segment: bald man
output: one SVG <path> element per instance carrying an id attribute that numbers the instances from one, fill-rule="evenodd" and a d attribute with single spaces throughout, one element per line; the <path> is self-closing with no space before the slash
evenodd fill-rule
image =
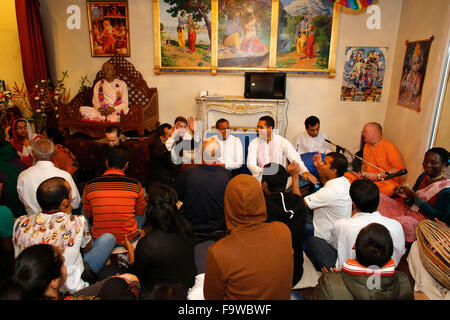
<path id="1" fill-rule="evenodd" d="M 381 125 L 375 122 L 369 122 L 363 127 L 362 134 L 365 144 L 363 151 L 363 159 L 383 170 L 383 172 L 370 165 L 365 162 L 363 162 L 361 170 L 357 177 L 371 180 L 379 187 L 379 191 L 389 196 L 393 196 L 395 187 L 400 186 L 400 177 L 393 178 L 383 181 L 378 181 L 386 176 L 385 172 L 392 174 L 404 169 L 404 167 L 400 153 L 396 146 L 383 138 L 382 129 Z"/>
<path id="2" fill-rule="evenodd" d="M 224 214 L 224 195 L 225 189 L 231 177 L 231 173 L 215 163 L 220 156 L 220 144 L 214 139 L 210 138 L 203 141 L 202 146 L 202 154 L 203 164 L 187 168 L 182 171 L 178 177 L 175 186 L 179 199 L 183 204 L 179 212 L 190 222 L 194 233 L 210 233 L 226 229 Z"/>
<path id="3" fill-rule="evenodd" d="M 54 177 L 62 177 L 68 182 L 71 188 L 71 204 L 73 209 L 78 209 L 80 205 L 81 199 L 75 183 L 70 173 L 66 171 L 57 168 L 51 160 L 54 152 L 54 145 L 52 141 L 46 138 L 40 138 L 32 144 L 32 150 L 33 158 L 36 160 L 36 164 L 23 171 L 19 174 L 17 182 L 17 190 L 19 198 L 25 207 L 27 214 L 31 215 L 39 213 L 41 209 L 36 197 L 36 191 L 41 183 L 47 179 Z"/>
<path id="4" fill-rule="evenodd" d="M 125 115 L 129 112 L 128 103 L 128 95 L 127 84 L 123 81 L 117 78 L 116 66 L 110 62 L 105 62 L 102 67 L 102 73 L 104 78 L 97 82 L 94 87 L 92 103 L 93 107 L 81 106 L 80 111 L 81 114 L 85 119 L 97 121 L 101 121 L 120 122 L 120 115 L 122 111 Z"/>

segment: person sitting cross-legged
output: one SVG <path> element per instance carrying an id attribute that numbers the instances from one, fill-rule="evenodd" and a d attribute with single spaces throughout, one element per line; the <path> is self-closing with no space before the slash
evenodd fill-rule
<path id="1" fill-rule="evenodd" d="M 210 138 L 203 142 L 202 149 L 203 164 L 184 169 L 178 177 L 175 186 L 176 191 L 179 199 L 183 204 L 180 208 L 180 213 L 188 220 L 197 239 L 209 240 L 212 239 L 216 240 L 225 234 L 224 199 L 224 195 L 226 187 L 231 178 L 231 173 L 226 169 L 216 165 L 216 161 L 220 154 L 220 146 L 214 139 Z"/>
<path id="2" fill-rule="evenodd" d="M 123 146 L 117 146 L 110 148 L 106 163 L 107 169 L 101 177 L 94 178 L 86 184 L 83 194 L 83 207 L 87 218 L 92 220 L 92 234 L 95 240 L 105 233 L 110 233 L 114 235 L 119 246 L 126 237 L 132 242 L 138 239 L 141 234 L 139 230 L 143 225 L 145 221 L 144 213 L 146 204 L 143 187 L 138 180 L 125 176 L 125 171 L 129 162 L 129 150 Z"/>
<path id="3" fill-rule="evenodd" d="M 104 78 L 96 83 L 93 89 L 92 107 L 86 106 L 82 106 L 78 109 L 84 119 L 99 121 L 120 122 L 120 117 L 121 113 L 127 115 L 129 111 L 128 102 L 128 90 L 126 82 L 117 78 L 117 73 L 116 66 L 107 60 L 102 67 L 102 73 Z"/>
<path id="4" fill-rule="evenodd" d="M 44 138 L 38 138 L 32 145 L 32 151 L 33 157 L 37 162 L 32 166 L 20 173 L 17 180 L 17 191 L 19 198 L 24 205 L 28 215 L 32 215 L 40 212 L 40 208 L 36 197 L 36 191 L 39 185 L 44 181 L 52 177 L 61 177 L 67 181 L 71 188 L 71 204 L 73 209 L 78 209 L 80 206 L 81 199 L 76 185 L 70 173 L 66 171 L 57 168 L 51 160 L 54 153 L 54 144 L 50 139 Z"/>
<path id="5" fill-rule="evenodd" d="M 409 279 L 406 274 L 395 269 L 395 264 L 392 256 L 394 248 L 392 238 L 388 229 L 382 225 L 377 223 L 372 223 L 360 230 L 355 243 L 356 259 L 348 259 L 343 265 L 341 271 L 337 270 L 332 270 L 332 272 L 324 272 L 319 279 L 318 285 L 314 288 L 313 297 L 314 300 L 413 300 L 414 296 Z"/>
<path id="6" fill-rule="evenodd" d="M 267 212 L 262 189 L 256 178 L 246 174 L 240 174 L 233 178 L 228 185 L 224 194 L 227 235 L 209 247 L 207 255 L 204 283 L 204 296 L 206 300 L 253 300 L 257 299 L 268 300 L 289 300 L 291 292 L 293 275 L 293 253 L 291 235 L 289 229 L 283 222 L 274 221 L 266 224 Z"/>
<path id="7" fill-rule="evenodd" d="M 130 266 L 127 271 L 135 275 L 141 280 L 143 296 L 147 297 L 158 285 L 179 283 L 183 286 L 185 295 L 194 284 L 194 280 L 197 273 L 194 255 L 194 239 L 190 224 L 183 216 L 179 214 L 177 206 L 177 195 L 174 189 L 162 183 L 154 183 L 149 190 L 150 197 L 147 213 L 147 222 L 152 229 L 138 242 L 135 250 L 129 241 L 126 240 L 124 245 L 128 251 Z"/>
<path id="8" fill-rule="evenodd" d="M 350 183 L 344 176 L 348 166 L 348 162 L 344 155 L 334 152 L 326 154 L 323 163 L 319 154 L 315 155 L 315 162 L 323 187 L 314 193 L 305 197 L 304 202 L 308 208 L 314 210 L 313 214 L 312 223 L 308 220 L 305 225 L 305 235 L 304 250 L 318 271 L 323 267 L 334 267 L 337 257 L 335 252 L 324 251 L 322 247 L 329 247 L 329 243 L 331 234 L 331 230 L 334 226 L 336 221 L 343 218 L 350 218 L 352 210 L 352 203 L 349 192 L 350 187 Z"/>
<path id="9" fill-rule="evenodd" d="M 437 219 L 450 226 L 450 179 L 445 177 L 444 172 L 448 165 L 448 152 L 445 148 L 435 147 L 428 150 L 425 154 L 422 165 L 425 172 L 420 175 L 412 188 L 408 185 L 403 185 L 395 189 L 395 194 L 403 199 L 403 203 L 387 196 L 382 194 L 380 196 L 380 202 L 379 211 L 382 215 L 396 220 L 400 222 L 405 233 L 405 240 L 411 243 L 416 240 L 416 226 L 419 221 L 426 219 Z"/>
<path id="10" fill-rule="evenodd" d="M 115 244 L 115 240 L 112 234 L 104 234 L 93 242 L 86 220 L 82 215 L 72 215 L 70 185 L 62 177 L 54 177 L 41 182 L 35 195 L 42 210 L 39 214 L 21 216 L 15 222 L 14 226 L 13 243 L 16 257 L 27 247 L 38 244 L 52 244 L 60 250 L 64 257 L 67 270 L 67 279 L 63 290 L 72 293 L 88 286 L 90 284 L 82 279 L 82 275 L 86 267 L 83 261 L 97 274 L 107 261 Z"/>
<path id="11" fill-rule="evenodd" d="M 401 225 L 398 221 L 383 216 L 376 210 L 379 204 L 380 194 L 379 190 L 376 184 L 368 180 L 355 180 L 350 188 L 350 194 L 353 204 L 354 209 L 352 213 L 352 217 L 341 219 L 336 221 L 335 226 L 331 229 L 330 244 L 329 250 L 336 250 L 338 257 L 336 267 L 341 268 L 343 263 L 349 259 L 355 257 L 355 252 L 353 247 L 356 238 L 360 230 L 367 225 L 371 223 L 378 223 L 385 226 L 389 231 L 393 241 L 394 249 L 392 257 L 397 267 L 406 250 L 405 247 L 405 239 L 403 229 Z"/>
<path id="12" fill-rule="evenodd" d="M 303 254 L 302 243 L 304 236 L 305 221 L 307 210 L 300 192 L 299 183 L 300 165 L 294 162 L 288 165 L 288 170 L 276 163 L 270 163 L 264 167 L 261 184 L 264 192 L 267 211 L 267 222 L 278 221 L 282 222 L 288 226 L 291 232 L 292 240 L 292 245 L 294 252 L 294 261 L 293 286 L 295 286 L 302 277 L 303 273 Z M 289 175 L 292 177 L 292 192 L 286 192 L 286 187 Z"/>

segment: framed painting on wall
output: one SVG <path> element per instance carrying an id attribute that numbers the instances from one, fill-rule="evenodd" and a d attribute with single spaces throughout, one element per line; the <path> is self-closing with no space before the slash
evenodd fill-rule
<path id="1" fill-rule="evenodd" d="M 335 73 L 335 61 L 337 41 L 337 29 L 339 24 L 340 6 L 328 0 L 280 0 L 280 5 L 278 19 L 278 34 L 276 63 L 277 69 L 287 72 L 293 72 L 311 74 L 323 74 L 327 75 Z"/>
<path id="2" fill-rule="evenodd" d="M 343 77 L 341 91 L 341 101 L 380 102 L 386 66 L 385 55 L 387 47 L 347 47 L 345 51 L 345 59 Z"/>
<path id="3" fill-rule="evenodd" d="M 95 57 L 114 56 L 116 53 L 124 56 L 130 56 L 129 20 L 128 17 L 128 1 L 86 1 L 88 17 L 91 51 L 91 55 Z"/>
<path id="4" fill-rule="evenodd" d="M 335 59 L 340 10 L 340 5 L 332 3 L 328 0 L 201 0 L 195 1 L 153 0 L 154 41 L 155 45 L 155 73 L 197 73 L 228 74 L 233 73 L 242 74 L 247 71 L 280 71 L 295 75 L 314 75 L 334 77 L 335 71 Z M 297 49 L 296 34 L 301 35 L 304 47 Z"/>
<path id="5" fill-rule="evenodd" d="M 179 1 L 165 0 L 163 1 L 153 1 L 154 21 L 158 21 L 155 25 L 154 29 L 155 35 L 155 56 L 159 62 L 157 68 L 162 72 L 209 72 L 211 65 L 212 32 L 211 3 L 209 0 L 190 2 L 194 4 L 190 7 L 186 1 Z"/>
<path id="6" fill-rule="evenodd" d="M 426 72 L 427 63 L 432 40 L 433 42 L 433 37 L 425 40 L 410 42 L 406 40 L 406 50 L 403 65 L 398 100 L 398 105 L 410 108 L 420 113 L 421 108 L 420 105 L 421 101 L 423 84 Z"/>
<path id="7" fill-rule="evenodd" d="M 218 15 L 218 67 L 226 69 L 259 68 L 265 69 L 269 68 L 270 43 L 271 39 L 271 25 L 272 5 L 271 1 L 258 0 L 252 1 L 235 1 L 219 0 Z"/>

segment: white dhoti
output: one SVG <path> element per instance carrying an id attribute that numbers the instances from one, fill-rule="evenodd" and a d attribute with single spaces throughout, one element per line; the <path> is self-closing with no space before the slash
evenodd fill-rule
<path id="1" fill-rule="evenodd" d="M 126 83 L 123 81 L 115 78 L 112 82 L 104 81 L 98 81 L 94 86 L 92 103 L 93 107 L 87 106 L 81 106 L 79 110 L 83 118 L 90 120 L 97 121 L 120 122 L 120 114 L 123 112 L 126 116 L 129 112 L 128 103 L 128 92 Z M 115 112 L 107 116 L 102 115 L 98 110 L 99 107 L 104 104 L 115 107 Z M 103 89 L 103 96 L 100 102 L 100 85 Z"/>
<path id="2" fill-rule="evenodd" d="M 126 107 L 122 106 L 114 107 L 116 111 L 111 114 L 107 116 L 102 115 L 96 108 L 87 106 L 80 106 L 79 110 L 83 118 L 86 119 L 96 121 L 121 122 L 120 121 L 120 115 L 123 110 L 124 115 L 128 114 L 129 109 Z"/>

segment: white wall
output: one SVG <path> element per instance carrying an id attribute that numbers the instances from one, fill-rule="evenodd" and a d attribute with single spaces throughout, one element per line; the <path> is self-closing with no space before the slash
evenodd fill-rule
<path id="1" fill-rule="evenodd" d="M 367 30 L 366 21 L 369 16 L 364 9 L 356 11 L 344 8 L 341 15 L 336 64 L 336 78 L 314 77 L 287 77 L 287 97 L 290 102 L 288 109 L 289 122 L 286 135 L 289 140 L 304 129 L 304 119 L 313 114 L 321 118 L 321 129 L 326 132 L 331 140 L 355 152 L 359 148 L 360 132 L 363 125 L 369 121 L 384 122 L 390 87 L 394 52 L 396 46 L 398 23 L 403 0 L 384 0 L 378 2 L 381 9 L 381 30 Z M 134 0 L 129 2 L 131 56 L 129 60 L 143 75 L 149 86 L 156 86 L 159 92 L 160 122 L 172 122 L 177 115 L 194 115 L 196 108 L 195 97 L 200 90 L 227 95 L 244 95 L 244 77 L 240 75 L 157 75 L 153 73 L 154 59 L 152 8 L 152 0 Z M 85 0 L 41 0 L 41 12 L 48 50 L 51 71 L 53 78 L 60 77 L 62 71 L 67 70 L 70 75 L 65 84 L 71 89 L 73 97 L 80 86 L 79 79 L 87 74 L 90 81 L 94 79 L 96 73 L 107 58 L 91 57 L 88 30 L 88 26 Z M 381 102 L 340 102 L 340 93 L 342 79 L 344 51 L 346 46 L 384 46 L 389 47 L 386 58 L 386 70 Z M 73 4 L 81 7 L 81 30 L 67 30 L 66 25 L 66 8 Z"/>
<path id="2" fill-rule="evenodd" d="M 444 0 L 425 1 L 421 0 L 404 0 L 400 18 L 400 22 L 394 60 L 394 67 L 392 75 L 392 81 L 384 124 L 385 136 L 398 146 L 403 157 L 404 163 L 409 172 L 406 180 L 411 184 L 413 183 L 422 170 L 422 161 L 429 142 L 437 103 L 437 98 L 443 71 L 443 62 L 449 41 L 450 19 L 450 1 Z M 429 55 L 427 68 L 423 84 L 421 106 L 420 112 L 397 105 L 397 102 L 404 56 L 406 48 L 405 40 L 414 41 L 427 39 L 434 36 Z"/>

